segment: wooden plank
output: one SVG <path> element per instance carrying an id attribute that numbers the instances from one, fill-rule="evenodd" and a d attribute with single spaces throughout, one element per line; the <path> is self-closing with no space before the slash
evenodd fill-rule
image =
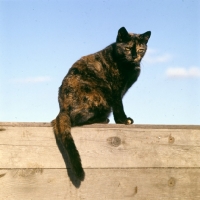
<path id="1" fill-rule="evenodd" d="M 14 127 L 50 127 L 51 125 L 50 123 L 46 122 L 0 122 L 0 127 L 5 127 L 9 126 Z"/>
<path id="2" fill-rule="evenodd" d="M 129 200 L 133 199 L 142 200 L 200 200 L 200 169 L 168 169 L 160 168 L 149 169 L 142 169 L 86 169 L 86 178 L 84 182 L 82 182 L 79 188 L 74 187 L 72 183 L 70 182 L 65 169 L 24 169 L 0 170 L 0 181 L 1 185 L 0 190 L 0 199 L 7 200 L 20 200 L 24 199 L 29 200 L 55 200 L 84 200 L 82 199 L 91 200 L 101 200 L 105 199 L 110 200 Z"/>
<path id="3" fill-rule="evenodd" d="M 126 127 L 133 128 L 151 129 L 187 129 L 200 130 L 200 125 L 161 125 L 142 124 L 134 124 L 130 125 L 116 124 L 93 124 L 91 125 L 85 125 L 80 127 L 83 128 L 128 128 Z M 5 127 L 9 126 L 16 127 L 51 127 L 51 124 L 46 122 L 0 122 L 0 127 Z"/>
<path id="4" fill-rule="evenodd" d="M 72 129 L 72 134 L 82 159 L 83 167 L 86 168 L 124 168 L 169 167 L 200 167 L 200 132 L 197 128 L 193 129 L 174 129 L 158 128 L 152 129 L 134 128 L 131 126 L 123 126 L 123 128 L 109 127 L 105 125 L 98 128 L 94 126 L 84 127 L 77 127 Z M 0 131 L 0 168 L 39 168 L 65 168 L 66 166 L 56 144 L 53 132 L 51 126 L 43 126 L 39 127 L 35 126 L 1 126 L 2 131 Z"/>
<path id="5" fill-rule="evenodd" d="M 105 125 L 97 124 L 89 126 L 78 127 L 72 128 L 72 134 L 81 156 L 84 169 L 86 173 L 85 181 L 81 182 L 76 180 L 70 168 L 65 163 L 57 147 L 52 129 L 49 123 L 0 123 L 0 199 L 7 200 L 36 199 L 77 200 L 81 199 L 94 200 L 100 200 L 104 199 L 111 200 L 128 199 L 147 200 L 195 200 L 200 199 L 200 126 L 136 125 L 127 126 L 123 125 Z"/>

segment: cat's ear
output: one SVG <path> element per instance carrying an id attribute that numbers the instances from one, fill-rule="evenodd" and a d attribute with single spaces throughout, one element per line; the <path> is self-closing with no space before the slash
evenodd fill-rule
<path id="1" fill-rule="evenodd" d="M 118 33 L 117 37 L 116 42 L 126 42 L 130 40 L 131 38 L 129 34 L 125 28 L 126 27 L 121 27 L 118 31 Z"/>
<path id="2" fill-rule="evenodd" d="M 151 35 L 151 31 L 148 31 L 142 34 L 140 34 L 139 38 L 145 42 L 147 44 L 148 41 Z"/>

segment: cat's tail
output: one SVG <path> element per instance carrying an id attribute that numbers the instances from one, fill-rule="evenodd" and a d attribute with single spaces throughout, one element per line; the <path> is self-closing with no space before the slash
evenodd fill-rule
<path id="1" fill-rule="evenodd" d="M 67 151 L 73 170 L 78 178 L 80 179 L 78 180 L 84 180 L 84 176 L 85 176 L 82 166 L 80 156 L 77 150 L 73 139 L 71 133 L 71 123 L 70 118 L 66 112 L 60 112 L 56 118 L 51 123 L 53 127 L 56 138 L 57 139 L 59 140 Z"/>

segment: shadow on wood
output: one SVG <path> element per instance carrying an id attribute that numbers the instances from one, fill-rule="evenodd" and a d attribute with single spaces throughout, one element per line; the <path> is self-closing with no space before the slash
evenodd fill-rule
<path id="1" fill-rule="evenodd" d="M 79 188 L 81 184 L 81 181 L 77 178 L 72 169 L 70 161 L 68 155 L 67 151 L 65 149 L 60 141 L 55 137 L 57 145 L 62 156 L 65 163 L 67 172 L 70 179 L 73 185 L 77 188 Z"/>

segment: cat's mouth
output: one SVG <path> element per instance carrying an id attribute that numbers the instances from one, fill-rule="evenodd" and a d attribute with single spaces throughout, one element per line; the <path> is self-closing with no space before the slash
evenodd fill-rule
<path id="1" fill-rule="evenodd" d="M 135 66 L 135 70 L 140 70 L 140 64 L 139 66 Z"/>
<path id="2" fill-rule="evenodd" d="M 134 69 L 139 70 L 140 68 L 140 63 L 138 62 L 133 62 L 134 68 Z"/>

